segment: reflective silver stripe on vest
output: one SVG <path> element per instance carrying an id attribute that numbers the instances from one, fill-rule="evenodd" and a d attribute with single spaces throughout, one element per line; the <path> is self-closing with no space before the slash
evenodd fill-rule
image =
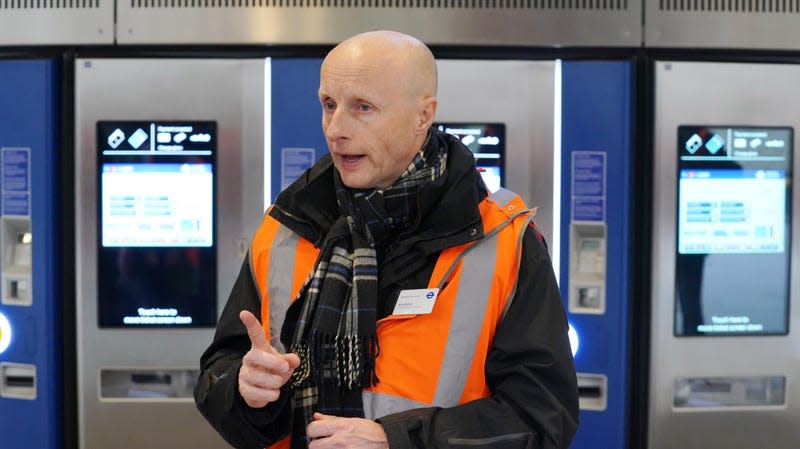
<path id="1" fill-rule="evenodd" d="M 444 407 L 457 406 L 462 395 L 484 319 L 494 274 L 499 240 L 496 233 L 470 248 L 463 259 L 462 271 L 444 355 L 437 382 L 433 405 Z"/>
<path id="2" fill-rule="evenodd" d="M 362 394 L 363 407 L 365 418 L 372 420 L 391 414 L 413 409 L 420 408 L 431 407 L 431 405 L 411 400 L 403 397 L 381 393 L 376 393 L 364 390 Z"/>
<path id="3" fill-rule="evenodd" d="M 269 323 L 272 346 L 280 352 L 285 351 L 280 341 L 280 334 L 287 311 L 292 301 L 291 292 L 294 276 L 295 257 L 299 236 L 281 224 L 270 247 L 270 254 L 267 284 L 267 293 L 270 299 L 269 310 Z"/>
<path id="4" fill-rule="evenodd" d="M 512 201 L 517 195 L 517 194 L 512 191 L 502 188 L 494 192 L 489 194 L 488 199 L 500 205 L 501 207 Z"/>
<path id="5" fill-rule="evenodd" d="M 518 262 L 521 260 L 522 244 L 525 232 L 524 229 L 533 221 L 533 217 L 536 213 L 536 208 L 531 209 L 525 209 L 514 211 L 507 223 L 509 223 L 524 213 L 529 215 L 519 227 L 524 230 L 517 236 L 517 243 L 515 255 Z M 489 199 L 497 204 L 503 209 L 517 196 L 514 192 L 502 188 L 493 194 L 489 194 Z M 516 290 L 519 279 L 515 276 L 515 282 L 506 299 L 505 307 L 501 315 L 501 320 L 504 318 L 513 301 L 513 299 L 516 294 Z M 498 226 L 498 230 L 505 226 Z M 493 230 L 489 232 L 495 232 Z"/>
<path id="6" fill-rule="evenodd" d="M 519 267 L 522 257 L 522 249 L 525 230 L 533 220 L 533 216 L 531 213 L 521 225 L 522 230 L 517 239 L 517 245 L 515 254 Z M 506 300 L 504 309 L 501 315 L 500 322 L 504 319 L 511 305 L 516 294 L 517 286 L 520 278 L 517 276 Z"/>

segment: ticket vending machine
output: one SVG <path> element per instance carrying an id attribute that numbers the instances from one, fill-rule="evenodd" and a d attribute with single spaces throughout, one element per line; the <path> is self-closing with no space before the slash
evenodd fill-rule
<path id="1" fill-rule="evenodd" d="M 566 305 L 578 382 L 581 413 L 580 426 L 571 447 L 575 449 L 604 448 L 622 449 L 628 447 L 629 410 L 630 324 L 630 234 L 632 215 L 632 112 L 632 63 L 628 61 L 568 61 L 561 64 L 561 230 L 563 236 L 560 287 Z"/>
<path id="2" fill-rule="evenodd" d="M 215 325 L 246 252 L 251 234 L 261 221 L 265 180 L 270 179 L 263 169 L 269 107 L 269 60 L 116 59 L 78 58 L 75 69 L 76 312 L 78 336 L 78 428 L 80 448 L 136 447 L 159 448 L 218 448 L 226 445 L 196 410 L 191 392 L 199 373 L 199 357 L 212 339 Z"/>
<path id="3" fill-rule="evenodd" d="M 0 61 L 0 191 L 0 331 L 0 439 L 2 447 L 55 449 L 61 447 L 62 429 L 62 386 L 61 316 L 62 306 L 59 293 L 59 194 L 58 119 L 57 62 L 49 60 Z"/>
<path id="4" fill-rule="evenodd" d="M 800 411 L 797 361 L 800 356 L 800 345 L 792 335 L 800 325 L 797 270 L 798 236 L 796 173 L 798 166 L 794 136 L 800 125 L 795 109 L 800 97 L 796 81 L 800 75 L 800 65 L 662 61 L 655 63 L 655 157 L 653 234 L 652 317 L 648 440 L 649 448 L 765 447 L 786 449 L 798 447 Z"/>

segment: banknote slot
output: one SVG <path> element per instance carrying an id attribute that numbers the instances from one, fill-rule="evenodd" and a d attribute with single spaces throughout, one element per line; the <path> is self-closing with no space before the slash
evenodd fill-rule
<path id="1" fill-rule="evenodd" d="M 2 363 L 0 366 L 0 396 L 10 398 L 23 399 L 32 400 L 36 398 L 36 369 L 35 365 L 8 363 Z"/>

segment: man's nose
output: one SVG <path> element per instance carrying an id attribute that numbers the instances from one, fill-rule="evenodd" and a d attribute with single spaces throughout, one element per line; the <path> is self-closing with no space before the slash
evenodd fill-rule
<path id="1" fill-rule="evenodd" d="M 328 115 L 327 120 L 327 125 L 325 129 L 325 134 L 328 140 L 339 140 L 347 137 L 347 116 L 346 112 L 338 108 Z"/>

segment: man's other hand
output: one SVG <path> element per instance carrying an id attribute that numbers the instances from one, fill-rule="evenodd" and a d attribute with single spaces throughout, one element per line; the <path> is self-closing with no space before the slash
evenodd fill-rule
<path id="1" fill-rule="evenodd" d="M 388 449 L 388 442 L 386 434 L 382 426 L 371 420 L 360 418 L 345 418 L 315 413 L 313 422 L 307 426 L 307 436 L 313 439 L 309 445 L 309 449 L 343 448 L 362 449 Z"/>
<path id="2" fill-rule="evenodd" d="M 249 311 L 243 310 L 239 314 L 240 319 L 246 328 L 251 342 L 251 349 L 244 355 L 239 374 L 239 392 L 249 407 L 256 408 L 261 408 L 278 399 L 280 394 L 280 389 L 289 379 L 301 362 L 295 353 L 281 354 L 267 341 L 263 327 L 256 317 Z"/>

